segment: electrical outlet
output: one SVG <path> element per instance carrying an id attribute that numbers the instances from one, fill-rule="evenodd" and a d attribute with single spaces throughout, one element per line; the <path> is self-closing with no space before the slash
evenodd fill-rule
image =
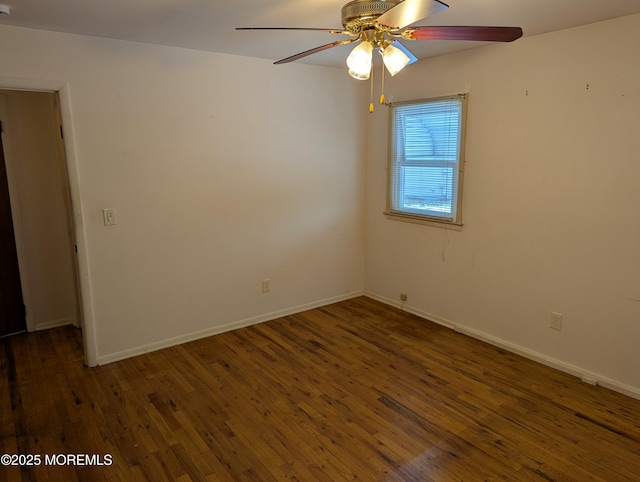
<path id="1" fill-rule="evenodd" d="M 407 301 L 407 294 L 403 293 L 401 293 L 400 296 L 401 301 Z"/>
<path id="2" fill-rule="evenodd" d="M 262 282 L 262 293 L 268 293 L 271 291 L 270 288 L 270 279 L 263 279 Z"/>
<path id="3" fill-rule="evenodd" d="M 560 331 L 562 327 L 562 323 L 563 315 L 559 313 L 553 312 L 551 312 L 550 321 L 550 328 Z"/>

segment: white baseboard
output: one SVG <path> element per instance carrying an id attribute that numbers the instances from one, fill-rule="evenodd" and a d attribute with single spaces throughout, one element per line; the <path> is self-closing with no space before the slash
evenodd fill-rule
<path id="1" fill-rule="evenodd" d="M 640 388 L 627 385 L 618 381 L 567 363 L 521 346 L 468 327 L 457 324 L 451 321 L 433 314 L 411 307 L 407 305 L 365 290 L 364 295 L 381 302 L 401 309 L 425 319 L 454 330 L 460 333 L 506 350 L 513 353 L 574 376 L 591 385 L 598 385 L 640 400 Z"/>
<path id="2" fill-rule="evenodd" d="M 260 323 L 312 309 L 364 295 L 363 291 L 352 292 L 284 309 L 229 323 L 163 340 L 138 347 L 97 357 L 97 365 L 103 365 L 169 347 L 215 335 Z"/>
<path id="3" fill-rule="evenodd" d="M 46 330 L 63 326 L 70 325 L 78 326 L 76 320 L 72 318 L 53 320 L 36 324 L 34 331 L 39 331 Z"/>

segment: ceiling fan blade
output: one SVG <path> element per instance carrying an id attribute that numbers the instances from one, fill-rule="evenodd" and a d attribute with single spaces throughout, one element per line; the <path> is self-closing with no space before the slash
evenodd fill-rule
<path id="1" fill-rule="evenodd" d="M 438 0 L 404 0 L 377 18 L 377 23 L 393 30 L 400 29 L 441 11 L 448 9 L 448 5 Z"/>
<path id="2" fill-rule="evenodd" d="M 501 27 L 479 26 L 421 26 L 417 27 L 409 28 L 402 32 L 402 37 L 411 40 L 465 40 L 476 41 L 499 42 L 510 42 L 522 37 L 524 31 L 519 27 Z"/>
<path id="3" fill-rule="evenodd" d="M 344 30 L 338 29 L 313 28 L 284 27 L 236 27 L 235 30 L 287 30 L 310 31 L 321 31 L 336 34 L 350 34 L 350 32 Z"/>
<path id="4" fill-rule="evenodd" d="M 351 39 L 342 40 L 314 48 L 280 60 L 273 63 L 276 64 L 282 64 L 291 62 L 305 57 L 309 55 L 323 51 L 332 48 L 336 46 L 342 45 L 354 42 L 358 40 L 358 38 Z"/>

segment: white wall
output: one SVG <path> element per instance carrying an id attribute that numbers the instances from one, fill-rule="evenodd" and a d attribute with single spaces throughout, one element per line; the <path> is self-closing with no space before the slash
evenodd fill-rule
<path id="1" fill-rule="evenodd" d="M 21 282 L 29 330 L 39 330 L 67 324 L 78 324 L 78 311 L 76 277 L 73 264 L 72 243 L 68 214 L 68 192 L 64 163 L 59 154 L 59 131 L 54 108 L 55 94 L 40 92 L 0 91 L 0 115 L 3 121 L 3 136 L 5 155 L 10 187 L 15 236 L 19 259 Z"/>
<path id="2" fill-rule="evenodd" d="M 265 319 L 281 313 L 362 293 L 363 271 L 364 128 L 360 118 L 358 86 L 340 70 L 299 65 L 275 66 L 267 61 L 197 51 L 0 26 L 0 78 L 64 81 L 72 120 L 74 158 L 71 163 L 78 173 L 84 240 L 80 255 L 86 257 L 84 296 L 90 295 L 91 307 L 85 307 L 85 317 L 92 317 L 98 362 L 105 362 L 182 340 Z M 117 209 L 117 226 L 104 227 L 101 211 L 107 207 Z M 271 278 L 271 294 L 261 294 L 261 279 Z"/>
<path id="3" fill-rule="evenodd" d="M 638 144 L 638 114 L 640 110 L 640 64 L 637 59 L 640 42 L 640 15 L 436 58 L 413 65 L 387 84 L 387 99 L 398 101 L 469 91 L 466 163 L 462 232 L 386 220 L 382 213 L 385 208 L 387 148 L 387 109 L 379 109 L 368 121 L 368 138 L 365 286 L 369 294 L 395 303 L 401 292 L 407 293 L 409 309 L 576 373 L 585 373 L 620 389 L 640 396 L 640 301 L 640 162 Z M 561 333 L 548 328 L 551 310 L 565 315 Z"/>
<path id="4" fill-rule="evenodd" d="M 84 310 L 91 319 L 98 362 L 104 362 L 170 343 L 358 293 L 364 284 L 370 295 L 391 302 L 408 292 L 408 309 L 576 373 L 586 373 L 637 396 L 640 392 L 637 343 L 640 335 L 640 264 L 639 167 L 635 135 L 640 101 L 640 68 L 635 47 L 640 44 L 640 15 L 419 62 L 386 83 L 387 100 L 403 100 L 470 91 L 463 229 L 457 232 L 387 220 L 383 216 L 386 189 L 387 111 L 380 107 L 362 123 L 369 87 L 350 80 L 343 71 L 300 65 L 273 67 L 269 61 L 0 26 L 0 79 L 15 84 L 62 83 L 72 130 L 72 160 L 76 198 L 81 200 L 81 252 L 84 295 L 92 301 Z M 117 208 L 118 226 L 102 226 L 102 208 Z M 564 313 L 562 332 L 548 329 L 550 310 Z M 259 292 L 262 278 L 272 279 L 272 294 Z M 366 200 L 363 185 L 365 136 L 367 141 Z"/>

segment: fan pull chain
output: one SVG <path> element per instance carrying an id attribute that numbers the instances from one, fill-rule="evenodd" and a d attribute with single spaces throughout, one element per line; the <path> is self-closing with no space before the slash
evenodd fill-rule
<path id="1" fill-rule="evenodd" d="M 370 80 L 371 78 L 370 87 L 370 101 L 369 112 L 372 113 L 374 112 L 373 96 L 374 84 L 374 77 L 373 73 L 374 73 L 373 65 L 370 72 Z"/>
<path id="2" fill-rule="evenodd" d="M 383 62 L 382 64 L 381 83 L 381 94 L 380 99 L 379 101 L 381 105 L 384 105 L 385 101 L 384 91 L 385 71 L 385 66 Z"/>

